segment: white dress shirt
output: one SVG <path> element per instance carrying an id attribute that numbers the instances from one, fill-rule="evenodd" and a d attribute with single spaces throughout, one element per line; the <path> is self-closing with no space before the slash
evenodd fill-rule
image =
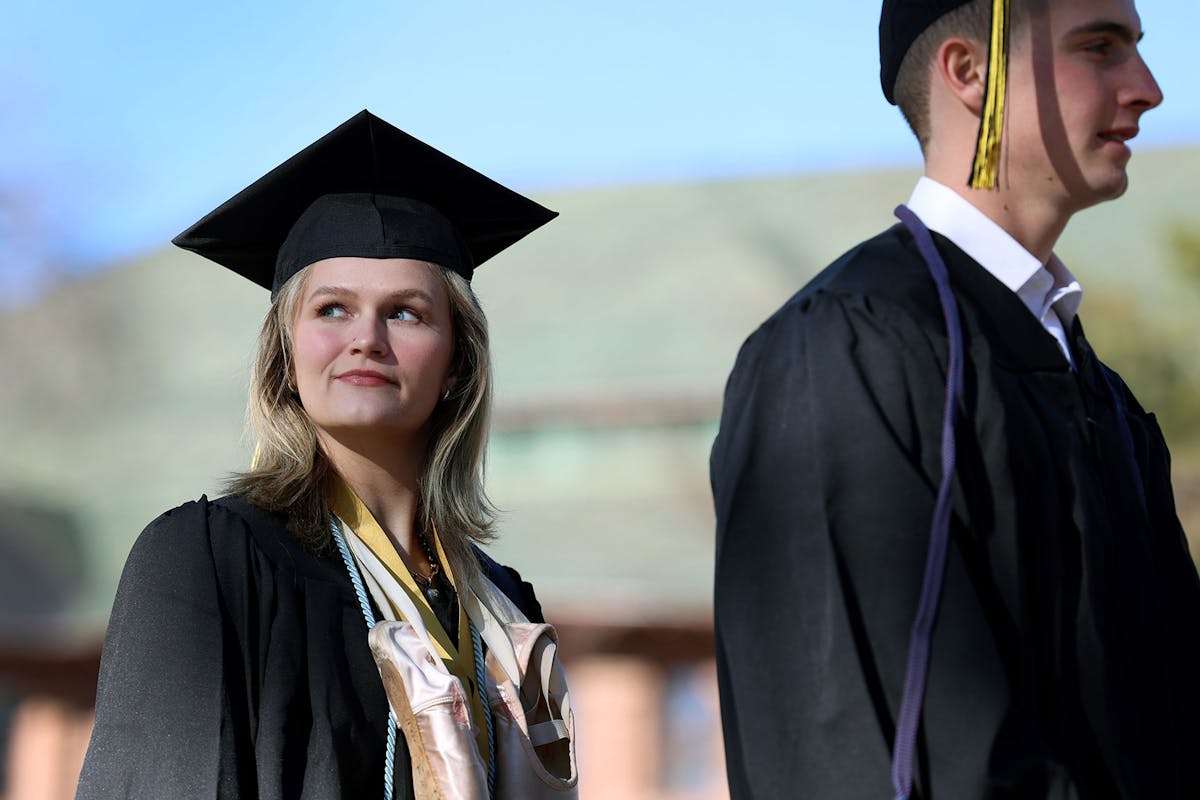
<path id="1" fill-rule="evenodd" d="M 926 177 L 920 177 L 907 204 L 929 229 L 947 238 L 1017 295 L 1046 331 L 1055 339 L 1068 362 L 1074 367 L 1065 329 L 1073 323 L 1082 299 L 1082 287 L 1064 264 L 1053 254 L 1044 266 L 1002 228 L 950 188 Z"/>

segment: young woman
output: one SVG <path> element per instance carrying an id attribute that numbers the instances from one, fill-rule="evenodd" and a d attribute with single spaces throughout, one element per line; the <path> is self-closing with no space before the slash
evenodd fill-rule
<path id="1" fill-rule="evenodd" d="M 272 300 L 259 340 L 251 381 L 249 417 L 259 440 L 254 463 L 231 481 L 229 497 L 186 503 L 153 521 L 134 545 L 118 590 L 102 660 L 94 731 L 79 786 L 78 798 L 260 798 L 264 800 L 433 796 L 485 797 L 524 768 L 501 739 L 515 732 L 501 690 L 507 675 L 490 654 L 514 654 L 503 632 L 523 626 L 542 637 L 533 660 L 554 660 L 553 638 L 530 586 L 475 548 L 493 535 L 493 515 L 481 482 L 492 387 L 486 321 L 469 284 L 475 266 L 556 216 L 364 111 L 247 188 L 174 241 L 271 288 Z M 528 748 L 530 775 L 569 796 L 575 784 L 569 705 L 531 676 L 511 675 L 519 694 L 547 698 L 537 710 L 548 719 Z M 462 712 L 457 735 L 414 714 L 411 682 L 380 681 L 380 670 L 394 678 L 396 659 L 409 661 L 449 688 Z M 393 620 L 390 635 L 368 643 L 368 631 L 381 618 Z"/>

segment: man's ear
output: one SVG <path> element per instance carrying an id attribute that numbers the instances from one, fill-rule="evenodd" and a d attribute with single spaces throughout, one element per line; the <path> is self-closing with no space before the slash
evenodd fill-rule
<path id="1" fill-rule="evenodd" d="M 988 58 L 986 47 L 969 39 L 958 37 L 952 37 L 945 40 L 937 50 L 934 66 L 936 75 L 948 91 L 975 115 L 981 114 L 985 99 Z"/>

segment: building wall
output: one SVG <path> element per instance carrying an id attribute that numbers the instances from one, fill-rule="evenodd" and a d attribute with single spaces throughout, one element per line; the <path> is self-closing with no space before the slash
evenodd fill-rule
<path id="1" fill-rule="evenodd" d="M 90 709 L 81 709 L 54 696 L 36 695 L 22 698 L 12 716 L 4 767 L 5 781 L 0 796 L 4 800 L 72 800 L 94 718 Z"/>

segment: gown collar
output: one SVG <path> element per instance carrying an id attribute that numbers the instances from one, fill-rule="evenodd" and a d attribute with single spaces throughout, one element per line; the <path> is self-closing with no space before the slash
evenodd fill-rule
<path id="1" fill-rule="evenodd" d="M 1082 289 L 1077 279 L 1056 255 L 1052 254 L 1044 265 L 999 225 L 953 190 L 927 177 L 920 177 L 907 205 L 928 228 L 949 240 L 1015 295 L 1041 325 L 1049 313 L 1053 312 L 1061 323 L 1062 346 L 1066 357 L 1070 357 L 1067 339 L 1082 300 Z"/>

